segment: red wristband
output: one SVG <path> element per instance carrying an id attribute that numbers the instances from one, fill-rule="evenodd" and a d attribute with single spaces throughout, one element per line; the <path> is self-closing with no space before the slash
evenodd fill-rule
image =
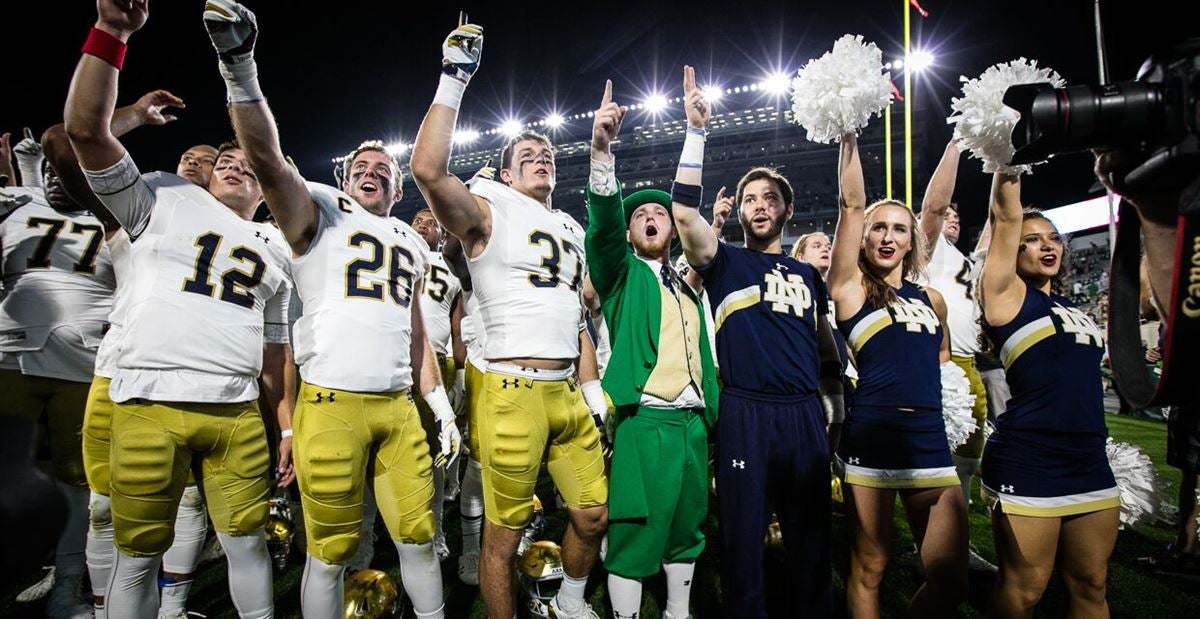
<path id="1" fill-rule="evenodd" d="M 122 69 L 123 63 L 127 48 L 126 43 L 109 33 L 94 27 L 90 31 L 81 51 L 82 53 L 92 55 L 112 65 L 118 70 Z"/>

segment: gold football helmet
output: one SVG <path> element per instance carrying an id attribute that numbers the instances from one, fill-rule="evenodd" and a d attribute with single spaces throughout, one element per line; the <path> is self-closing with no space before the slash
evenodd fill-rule
<path id="1" fill-rule="evenodd" d="M 390 576 L 383 571 L 363 568 L 347 575 L 344 587 L 344 619 L 373 619 L 400 616 L 402 600 L 400 590 Z"/>

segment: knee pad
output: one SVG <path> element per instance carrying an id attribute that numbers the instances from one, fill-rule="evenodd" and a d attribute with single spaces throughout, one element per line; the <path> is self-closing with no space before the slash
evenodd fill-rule
<path id="1" fill-rule="evenodd" d="M 170 545 L 173 535 L 173 514 L 175 506 L 170 499 L 175 481 L 174 468 L 174 445 L 164 432 L 126 432 L 114 445 L 111 473 L 112 477 L 112 515 L 116 547 L 129 556 L 142 557 L 162 554 Z"/>

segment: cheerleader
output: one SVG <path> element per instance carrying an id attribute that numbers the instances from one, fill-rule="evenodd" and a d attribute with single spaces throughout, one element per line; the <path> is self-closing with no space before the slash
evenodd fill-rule
<path id="1" fill-rule="evenodd" d="M 997 505 L 993 512 L 993 531 L 999 562 L 999 574 L 988 615 L 999 617 L 1030 617 L 1043 593 L 1057 561 L 1070 599 L 1068 617 L 1107 617 L 1106 588 L 1107 564 L 1117 537 L 1120 495 L 1107 459 L 1100 365 L 1104 350 L 1103 335 L 1092 320 L 1062 295 L 1067 243 L 1041 212 L 1021 208 L 1019 177 L 996 174 L 992 190 L 993 233 L 981 280 L 984 332 L 1003 362 L 1012 396 L 985 448 L 982 466 L 984 490 Z"/>
<path id="2" fill-rule="evenodd" d="M 840 208 L 829 278 L 839 331 L 845 334 L 856 360 L 859 376 L 836 455 L 845 467 L 845 500 L 851 527 L 851 563 L 846 585 L 850 617 L 879 617 L 878 591 L 888 560 L 893 534 L 892 522 L 896 494 L 900 496 L 917 545 L 927 581 L 911 597 L 910 616 L 952 616 L 966 594 L 968 548 L 965 504 L 947 442 L 941 408 L 940 364 L 949 361 L 949 343 L 944 300 L 936 290 L 919 287 L 911 281 L 925 265 L 924 244 L 918 241 L 916 217 L 904 203 L 887 199 L 867 207 L 863 177 L 855 136 L 842 137 L 839 164 Z"/>

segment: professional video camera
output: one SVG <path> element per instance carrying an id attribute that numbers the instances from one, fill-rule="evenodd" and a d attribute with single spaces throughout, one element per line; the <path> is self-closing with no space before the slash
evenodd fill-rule
<path id="1" fill-rule="evenodd" d="M 1183 188 L 1200 174 L 1200 38 L 1193 38 L 1149 58 L 1143 64 L 1135 80 L 1099 86 L 1079 85 L 1056 89 L 1047 83 L 1015 85 L 1009 88 L 1003 98 L 1004 104 L 1022 114 L 1011 136 L 1016 152 L 1011 163 L 1024 164 L 1042 161 L 1055 154 L 1093 148 L 1122 148 L 1141 155 L 1130 158 L 1141 163 L 1114 180 L 1118 191 L 1131 194 L 1148 189 L 1159 191 Z"/>
<path id="2" fill-rule="evenodd" d="M 1163 370 L 1159 382 L 1152 381 L 1144 365 L 1140 335 L 1138 331 L 1141 248 L 1141 217 L 1128 202 L 1122 202 L 1111 268 L 1109 347 L 1114 376 L 1122 392 L 1133 405 L 1186 405 L 1200 397 L 1194 376 L 1200 375 L 1200 357 L 1192 352 L 1200 341 L 1200 38 L 1192 38 L 1144 61 L 1135 81 L 1104 85 L 1055 88 L 1046 83 L 1011 86 L 1004 95 L 1004 103 L 1022 114 L 1013 132 L 1014 164 L 1036 162 L 1058 153 L 1092 148 L 1119 151 L 1121 169 L 1108 170 L 1108 184 L 1118 193 L 1131 196 L 1178 196 L 1178 209 L 1174 216 L 1177 242 L 1170 291 L 1157 291 L 1166 306 L 1159 309 L 1166 326 Z"/>

